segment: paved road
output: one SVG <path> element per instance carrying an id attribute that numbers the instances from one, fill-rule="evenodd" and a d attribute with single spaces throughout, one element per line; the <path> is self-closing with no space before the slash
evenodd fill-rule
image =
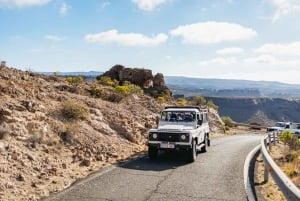
<path id="1" fill-rule="evenodd" d="M 211 140 L 211 146 L 207 153 L 199 153 L 195 163 L 188 163 L 181 159 L 175 153 L 164 153 L 160 154 L 157 160 L 150 161 L 147 156 L 143 157 L 119 167 L 112 168 L 103 172 L 98 173 L 91 178 L 77 184 L 63 192 L 45 200 L 50 201 L 133 201 L 203 201 L 221 200 L 232 201 L 247 201 L 243 180 L 243 167 L 246 156 L 260 141 L 261 136 L 257 135 L 238 135 L 236 136 L 224 137 Z"/>

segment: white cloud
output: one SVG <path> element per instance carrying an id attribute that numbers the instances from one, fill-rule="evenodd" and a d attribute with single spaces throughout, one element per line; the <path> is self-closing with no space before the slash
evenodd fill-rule
<path id="1" fill-rule="evenodd" d="M 247 64 L 267 64 L 276 65 L 280 63 L 279 60 L 277 60 L 274 56 L 268 55 L 260 55 L 260 56 L 248 58 L 244 59 L 244 63 Z"/>
<path id="2" fill-rule="evenodd" d="M 216 53 L 221 55 L 228 54 L 239 54 L 244 52 L 245 51 L 241 48 L 235 47 L 231 47 L 233 48 L 226 48 L 217 50 Z"/>
<path id="3" fill-rule="evenodd" d="M 288 15 L 292 13 L 300 12 L 300 1 L 298 0 L 269 0 L 276 8 L 275 14 L 273 15 L 272 20 L 274 22 L 278 20 L 282 17 L 286 15 Z"/>
<path id="4" fill-rule="evenodd" d="M 252 29 L 244 27 L 238 24 L 234 24 L 225 22 L 215 22 L 211 21 L 209 22 L 199 23 L 180 26 L 175 29 L 170 31 L 171 36 L 179 36 L 183 38 L 183 43 L 190 44 L 204 44 L 217 43 L 226 41 L 243 40 L 250 39 L 257 36 L 257 32 Z"/>
<path id="5" fill-rule="evenodd" d="M 65 16 L 68 12 L 71 7 L 72 6 L 70 6 L 64 2 L 63 2 L 60 8 L 60 14 L 61 16 Z"/>
<path id="6" fill-rule="evenodd" d="M 298 59 L 279 59 L 271 55 L 266 55 L 266 54 L 264 55 L 260 55 L 256 57 L 253 57 L 244 59 L 244 63 L 246 64 L 253 65 L 262 65 L 277 66 L 281 66 L 284 68 L 290 67 L 288 68 L 295 67 L 299 68 L 298 67 L 300 64 L 300 60 Z"/>
<path id="7" fill-rule="evenodd" d="M 0 0 L 0 7 L 26 7 L 42 5 L 49 3 L 52 0 Z"/>
<path id="8" fill-rule="evenodd" d="M 142 46 L 146 47 L 151 46 L 155 46 L 160 44 L 166 41 L 168 37 L 167 35 L 161 33 L 156 35 L 152 37 L 148 37 L 144 35 L 136 33 L 120 33 L 119 34 L 117 30 L 108 30 L 110 31 L 103 32 L 96 34 L 88 34 L 85 36 L 85 40 L 89 42 L 111 43 L 114 43 L 125 46 Z"/>
<path id="9" fill-rule="evenodd" d="M 88 34 L 85 36 L 85 40 L 89 42 L 111 43 L 114 43 L 125 46 L 143 46 L 147 47 L 151 46 L 155 46 L 165 42 L 167 40 L 168 36 L 165 34 L 160 33 L 155 36 L 151 37 L 148 37 L 144 35 L 136 33 L 118 33 L 118 31 L 114 29 L 104 32 L 103 32 L 96 34 Z"/>
<path id="10" fill-rule="evenodd" d="M 237 63 L 237 59 L 234 57 L 226 57 L 228 58 L 221 57 L 217 57 L 219 58 L 215 58 L 210 60 L 201 61 L 197 64 L 202 65 L 209 65 L 213 64 L 222 65 L 226 65 L 233 64 Z"/>
<path id="11" fill-rule="evenodd" d="M 133 3 L 137 4 L 138 7 L 142 10 L 148 11 L 152 11 L 157 7 L 160 5 L 168 2 L 172 0 L 132 0 Z"/>
<path id="12" fill-rule="evenodd" d="M 103 9 L 109 6 L 110 4 L 111 6 L 111 2 L 107 1 L 105 3 L 104 1 L 101 5 L 101 9 Z"/>
<path id="13" fill-rule="evenodd" d="M 254 50 L 254 52 L 268 54 L 285 55 L 300 55 L 300 41 L 298 41 L 296 42 L 289 43 L 283 44 L 265 44 L 262 46 Z"/>
<path id="14" fill-rule="evenodd" d="M 55 35 L 47 35 L 46 34 L 45 39 L 56 42 L 58 42 L 66 39 L 64 37 L 60 37 Z"/>

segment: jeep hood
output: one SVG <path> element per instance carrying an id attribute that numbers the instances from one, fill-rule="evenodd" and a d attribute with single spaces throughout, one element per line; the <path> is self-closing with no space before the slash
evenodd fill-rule
<path id="1" fill-rule="evenodd" d="M 177 131 L 187 130 L 196 129 L 192 126 L 180 125 L 162 125 L 158 127 L 158 130 L 179 130 Z"/>

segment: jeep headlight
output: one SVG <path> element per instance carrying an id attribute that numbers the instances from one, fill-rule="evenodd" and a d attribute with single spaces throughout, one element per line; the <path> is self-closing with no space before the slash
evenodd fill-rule
<path id="1" fill-rule="evenodd" d="M 181 135 L 181 140 L 185 141 L 186 139 L 186 135 L 184 134 Z"/>
<path id="2" fill-rule="evenodd" d="M 158 135 L 155 133 L 153 133 L 152 136 L 153 139 L 157 139 Z"/>

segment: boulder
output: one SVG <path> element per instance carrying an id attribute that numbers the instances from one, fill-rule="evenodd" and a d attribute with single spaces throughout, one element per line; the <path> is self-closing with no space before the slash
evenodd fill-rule
<path id="1" fill-rule="evenodd" d="M 153 75 L 151 70 L 142 68 L 127 68 L 121 65 L 115 65 L 108 71 L 97 77 L 97 79 L 102 79 L 100 78 L 106 76 L 119 81 L 121 85 L 126 81 L 127 81 L 140 87 L 144 90 L 145 93 L 154 97 L 162 96 L 166 95 L 171 97 L 173 95 L 172 94 L 170 90 L 165 84 L 164 78 L 163 74 L 159 73 L 154 76 Z"/>

